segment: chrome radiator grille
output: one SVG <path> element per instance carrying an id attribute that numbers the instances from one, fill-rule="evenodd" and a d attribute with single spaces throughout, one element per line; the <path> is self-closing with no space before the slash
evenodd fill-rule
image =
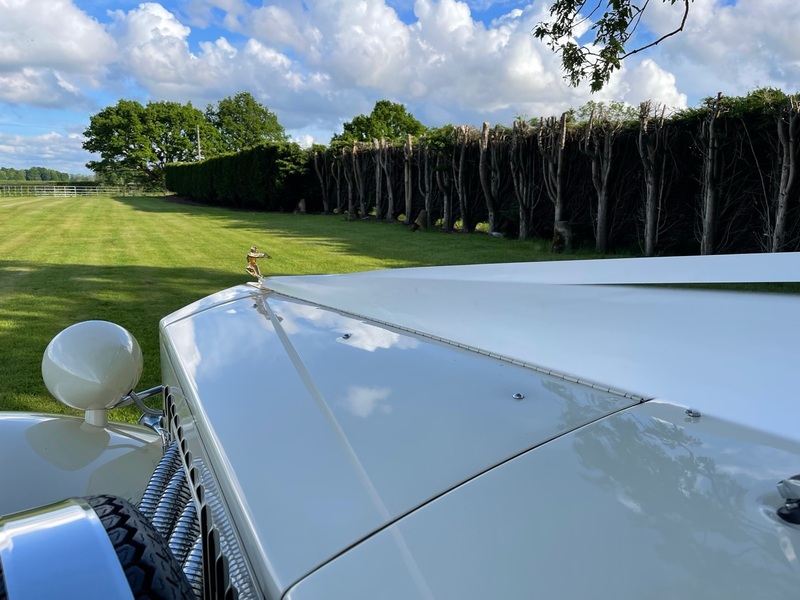
<path id="1" fill-rule="evenodd" d="M 247 600 L 257 598 L 255 588 L 229 519 L 223 505 L 217 483 L 200 458 L 192 455 L 171 395 L 168 388 L 164 391 L 165 402 L 165 427 L 169 431 L 171 441 L 150 480 L 138 508 L 168 541 L 171 552 L 181 564 L 198 600 Z"/>

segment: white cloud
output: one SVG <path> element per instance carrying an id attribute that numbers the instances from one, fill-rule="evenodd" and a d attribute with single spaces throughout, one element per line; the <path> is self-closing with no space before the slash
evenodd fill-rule
<path id="1" fill-rule="evenodd" d="M 680 93 L 677 88 L 675 75 L 665 70 L 652 60 L 646 59 L 614 77 L 605 93 L 608 100 L 614 99 L 623 101 L 633 106 L 638 106 L 642 101 L 653 100 L 674 108 L 685 108 L 687 104 L 687 94 Z"/>
<path id="2" fill-rule="evenodd" d="M 145 3 L 127 13 L 119 10 L 112 13 L 113 22 L 108 29 L 116 38 L 123 58 L 120 62 L 122 67 L 137 79 L 140 85 L 155 93 L 158 99 L 172 99 L 187 88 L 198 88 L 202 83 L 196 79 L 198 74 L 194 68 L 195 56 L 190 52 L 187 39 L 191 30 L 179 22 L 177 18 L 160 4 L 152 3 Z"/>
<path id="3" fill-rule="evenodd" d="M 55 169 L 59 171 L 76 174 L 86 172 L 85 163 L 91 158 L 82 148 L 83 136 L 76 133 L 59 133 L 51 131 L 43 134 L 28 136 L 11 134 L 0 132 L 0 153 L 3 157 L 1 166 L 21 169 L 25 169 L 34 166 L 42 166 Z"/>
<path id="4" fill-rule="evenodd" d="M 82 110 L 86 117 L 120 98 L 191 101 L 199 108 L 245 89 L 275 112 L 295 138 L 323 142 L 356 114 L 369 112 L 376 101 L 384 98 L 403 103 L 426 125 L 497 122 L 509 124 L 518 113 L 533 117 L 555 115 L 591 100 L 623 100 L 634 105 L 647 98 L 674 106 L 694 105 L 703 97 L 717 93 L 742 94 L 757 86 L 768 85 L 794 91 L 800 78 L 800 40 L 793 25 L 800 21 L 800 1 L 788 0 L 731 3 L 712 0 L 692 3 L 687 30 L 646 53 L 629 58 L 604 91 L 592 97 L 585 85 L 574 90 L 563 81 L 559 58 L 530 34 L 536 23 L 548 17 L 547 4 L 520 1 L 454 0 L 271 0 L 255 6 L 246 0 L 167 0 L 142 3 L 130 10 L 120 8 L 91 16 L 77 7 L 99 5 L 88 0 L 0 0 L 0 101 L 11 107 Z M 650 3 L 645 25 L 659 34 L 679 17 L 680 4 Z M 25 120 L 40 126 L 34 112 Z M 47 19 L 30 20 L 34 14 L 47 14 Z"/>
<path id="5" fill-rule="evenodd" d="M 82 12 L 71 3 L 64 0 L 0 0 L 0 74 L 0 100 L 10 103 L 44 107 L 73 107 L 85 109 L 89 104 L 85 91 L 96 88 L 116 54 L 115 43 L 99 23 Z M 46 13 L 47 18 L 35 18 Z"/>
<path id="6" fill-rule="evenodd" d="M 657 50 L 660 66 L 674 74 L 680 91 L 698 99 L 721 91 L 728 95 L 742 95 L 757 87 L 768 86 L 778 87 L 787 92 L 797 91 L 800 74 L 800 38 L 797 34 L 797 24 L 800 20 L 800 4 L 794 0 L 761 0 L 757 2 L 740 1 L 735 4 L 724 4 L 718 0 L 692 3 L 686 30 L 665 41 Z M 646 26 L 662 34 L 666 31 L 667 23 L 679 22 L 678 7 L 655 3 L 647 14 Z"/>

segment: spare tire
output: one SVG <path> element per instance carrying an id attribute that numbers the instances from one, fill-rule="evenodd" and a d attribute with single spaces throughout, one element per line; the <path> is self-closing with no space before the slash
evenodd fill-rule
<path id="1" fill-rule="evenodd" d="M 194 593 L 178 561 L 173 557 L 167 543 L 148 520 L 128 501 L 112 495 L 98 495 L 84 498 L 98 516 L 112 543 L 136 600 L 183 600 L 195 598 Z"/>

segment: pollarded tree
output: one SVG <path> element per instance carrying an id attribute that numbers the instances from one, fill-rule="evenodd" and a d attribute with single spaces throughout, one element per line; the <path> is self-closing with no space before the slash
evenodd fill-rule
<path id="1" fill-rule="evenodd" d="M 332 156 L 325 146 L 316 144 L 310 148 L 312 161 L 320 186 L 324 213 L 328 215 L 331 211 L 330 198 L 330 193 L 333 176 L 331 166 Z"/>
<path id="2" fill-rule="evenodd" d="M 716 98 L 709 98 L 706 103 L 707 107 L 704 120 L 701 127 L 700 148 L 703 155 L 703 173 L 701 183 L 701 217 L 702 223 L 701 254 L 705 255 L 714 254 L 717 249 L 718 203 L 723 160 L 720 151 L 720 133 L 718 127 L 718 122 L 726 109 L 722 94 L 718 93 Z"/>
<path id="3" fill-rule="evenodd" d="M 543 178 L 546 191 L 554 207 L 554 215 L 553 252 L 559 252 L 571 246 L 571 229 L 568 222 L 565 218 L 564 211 L 566 200 L 564 190 L 564 181 L 566 173 L 566 165 L 565 154 L 567 134 L 567 121 L 568 113 L 564 112 L 559 121 L 554 117 L 540 119 L 538 134 L 538 144 L 544 167 Z"/>
<path id="4" fill-rule="evenodd" d="M 453 207 L 453 181 L 451 175 L 451 159 L 454 153 L 454 144 L 455 128 L 452 124 L 429 130 L 424 137 L 423 145 L 431 160 L 432 170 L 436 185 L 442 200 L 442 229 L 446 232 L 452 232 L 454 224 Z"/>
<path id="5" fill-rule="evenodd" d="M 639 131 L 637 141 L 638 150 L 644 173 L 645 187 L 644 226 L 645 238 L 645 256 L 655 256 L 664 205 L 668 133 L 665 117 L 666 107 L 646 101 L 640 104 L 639 123 Z"/>
<path id="6" fill-rule="evenodd" d="M 580 141 L 580 149 L 591 159 L 592 182 L 597 195 L 597 207 L 595 223 L 596 252 L 603 254 L 607 252 L 609 232 L 609 212 L 610 178 L 615 141 L 623 125 L 623 117 L 620 113 L 620 106 L 607 106 L 602 103 L 592 103 L 589 109 L 590 113 Z M 633 116 L 624 111 L 625 116 Z"/>
<path id="7" fill-rule="evenodd" d="M 787 97 L 776 113 L 777 134 L 780 148 L 779 163 L 780 176 L 775 194 L 776 198 L 775 218 L 771 241 L 771 252 L 778 252 L 785 249 L 786 237 L 786 224 L 790 198 L 794 195 L 794 189 L 797 183 L 798 173 L 798 151 L 800 136 L 800 94 Z"/>
<path id="8" fill-rule="evenodd" d="M 536 186 L 537 166 L 539 159 L 537 136 L 536 130 L 524 119 L 518 117 L 513 124 L 511 135 L 510 154 L 510 164 L 515 195 L 519 210 L 519 239 L 524 240 L 532 237 L 534 229 L 534 210 L 540 197 Z"/>
<path id="9" fill-rule="evenodd" d="M 504 127 L 497 125 L 491 130 L 488 122 L 484 122 L 482 128 L 479 139 L 480 154 L 479 159 L 479 174 L 481 186 L 486 204 L 489 228 L 490 234 L 499 231 L 501 217 L 500 212 L 501 201 L 500 197 L 501 187 L 504 180 L 501 171 L 501 167 L 505 160 L 508 147 L 508 132 Z"/>
<path id="10" fill-rule="evenodd" d="M 206 109 L 206 117 L 219 133 L 220 149 L 226 152 L 239 152 L 265 142 L 278 142 L 287 141 L 287 136 L 283 127 L 279 122 L 277 116 L 265 106 L 261 104 L 248 92 L 240 92 L 235 95 L 219 101 L 216 107 L 208 105 Z"/>

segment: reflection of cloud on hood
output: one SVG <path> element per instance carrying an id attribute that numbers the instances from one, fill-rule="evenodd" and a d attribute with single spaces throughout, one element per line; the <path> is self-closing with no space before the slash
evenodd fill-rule
<path id="1" fill-rule="evenodd" d="M 419 345 L 419 341 L 409 335 L 400 334 L 381 327 L 338 314 L 332 311 L 309 305 L 285 303 L 276 311 L 286 319 L 281 325 L 288 334 L 302 334 L 304 328 L 296 322 L 300 319 L 316 328 L 328 330 L 343 335 L 348 334 L 348 339 L 340 337 L 337 341 L 353 347 L 372 352 L 378 349 L 413 349 Z"/>
<path id="2" fill-rule="evenodd" d="M 351 336 L 346 340 L 340 338 L 339 342 L 367 351 L 372 352 L 378 349 L 409 349 L 416 348 L 419 343 L 416 339 L 361 322 L 353 321 L 339 331 L 343 333 L 347 333 Z"/>
<path id="3" fill-rule="evenodd" d="M 392 408 L 387 404 L 383 402 L 389 397 L 391 390 L 385 387 L 377 387 L 349 386 L 345 400 L 345 406 L 352 414 L 358 417 L 365 418 L 369 417 L 376 409 L 385 414 L 390 413 Z"/>

